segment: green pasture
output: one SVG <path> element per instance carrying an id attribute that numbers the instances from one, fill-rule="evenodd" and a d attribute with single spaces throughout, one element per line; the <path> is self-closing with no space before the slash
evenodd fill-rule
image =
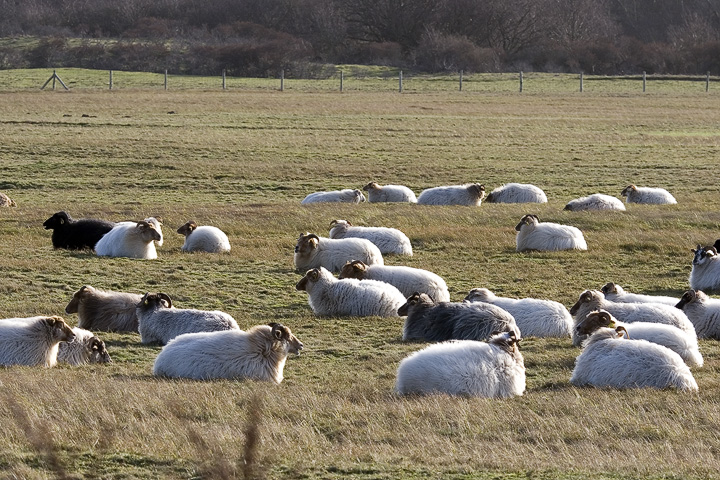
<path id="1" fill-rule="evenodd" d="M 392 392 L 399 360 L 425 345 L 401 342 L 402 320 L 375 318 L 316 318 L 295 285 L 302 276 L 292 268 L 293 247 L 300 232 L 327 234 L 332 219 L 346 219 L 358 225 L 396 227 L 411 237 L 414 257 L 386 257 L 386 263 L 430 269 L 446 279 L 453 301 L 461 301 L 470 288 L 484 286 L 503 296 L 549 298 L 571 306 L 583 290 L 614 281 L 632 292 L 680 296 L 687 287 L 693 247 L 720 239 L 718 164 L 720 157 L 720 96 L 695 81 L 643 94 L 637 79 L 586 81 L 584 94 L 577 91 L 577 76 L 526 75 L 524 94 L 517 93 L 517 76 L 469 76 L 461 93 L 452 78 L 410 78 L 399 95 L 395 77 L 347 78 L 342 95 L 328 83 L 287 79 L 282 93 L 277 79 L 229 79 L 227 92 L 220 89 L 220 79 L 170 78 L 170 89 L 163 90 L 163 75 L 114 72 L 115 89 L 108 91 L 107 72 L 57 70 L 72 90 L 39 91 L 52 70 L 0 71 L 0 189 L 19 205 L 0 210 L 0 318 L 58 314 L 74 325 L 78 318 L 63 312 L 73 293 L 83 285 L 139 293 L 162 290 L 180 307 L 225 310 L 244 328 L 273 321 L 286 323 L 306 346 L 300 356 L 288 358 L 282 385 L 243 381 L 169 381 L 150 374 L 160 346 L 142 345 L 138 334 L 101 334 L 115 363 L 103 366 L 40 368 L 15 367 L 0 369 L 0 478 L 270 478 L 347 479 L 444 478 L 458 479 L 717 478 L 720 470 L 720 345 L 714 339 L 700 342 L 706 365 L 693 371 L 701 390 L 696 394 L 649 390 L 621 391 L 572 387 L 568 381 L 578 351 L 568 339 L 525 338 L 521 345 L 527 370 L 527 390 L 522 397 L 498 400 L 447 397 L 401 398 Z M 405 184 L 418 193 L 431 186 L 479 182 L 490 190 L 507 182 L 535 183 L 547 192 L 548 205 L 484 204 L 478 208 L 383 204 L 300 206 L 302 198 L 313 191 L 361 187 L 369 182 Z M 122 220 L 162 216 L 166 241 L 154 261 L 99 258 L 91 252 L 54 251 L 43 221 L 61 209 L 75 216 Z M 525 212 L 582 229 L 588 242 L 588 252 L 515 253 L 515 225 Z M 568 200 L 598 192 L 618 196 L 628 183 L 668 188 L 680 202 L 674 206 L 628 206 L 626 213 L 563 212 Z M 180 253 L 183 238 L 174 231 L 190 219 L 224 229 L 233 249 L 226 255 Z"/>

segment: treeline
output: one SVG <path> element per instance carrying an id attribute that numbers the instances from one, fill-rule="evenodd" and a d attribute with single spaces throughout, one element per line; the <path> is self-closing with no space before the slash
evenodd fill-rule
<path id="1" fill-rule="evenodd" d="M 0 68 L 73 67 L 158 71 L 168 69 L 174 73 L 215 74 L 224 69 L 235 76 L 271 76 L 283 68 L 288 76 L 303 77 L 323 76 L 328 70 L 324 65 L 350 63 L 387 65 L 427 72 L 463 71 L 470 72 L 522 71 L 583 72 L 590 74 L 632 74 L 644 71 L 653 74 L 720 74 L 720 0 L 434 0 L 4 0 L 0 0 L 0 37 L 28 36 L 41 39 L 26 48 L 0 45 Z"/>

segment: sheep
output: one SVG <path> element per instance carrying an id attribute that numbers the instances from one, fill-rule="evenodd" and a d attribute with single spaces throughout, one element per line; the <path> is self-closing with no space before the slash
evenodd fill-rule
<path id="1" fill-rule="evenodd" d="M 690 288 L 694 290 L 701 290 L 705 292 L 711 292 L 720 290 L 720 258 L 717 254 L 717 249 L 714 247 L 703 247 L 698 244 L 697 249 L 693 249 L 694 257 L 692 263 L 692 268 L 689 280 Z"/>
<path id="2" fill-rule="evenodd" d="M 157 254 L 154 241 L 161 241 L 163 237 L 161 233 L 156 229 L 156 223 L 144 221 L 136 222 L 120 222 L 109 232 L 99 240 L 95 246 L 97 256 L 123 257 L 145 259 L 157 259 Z"/>
<path id="3" fill-rule="evenodd" d="M 325 238 L 307 232 L 300 235 L 295 247 L 294 264 L 296 271 L 303 272 L 315 268 L 323 267 L 333 272 L 339 272 L 348 261 L 359 260 L 368 265 L 384 265 L 384 260 L 378 247 L 367 239 L 358 238 L 336 239 Z"/>
<path id="4" fill-rule="evenodd" d="M 51 239 L 54 249 L 61 249 L 78 250 L 85 249 L 93 249 L 102 238 L 117 225 L 113 222 L 91 218 L 74 220 L 70 215 L 63 211 L 54 214 L 43 223 L 43 227 L 47 230 L 53 230 Z"/>
<path id="5" fill-rule="evenodd" d="M 570 337 L 574 323 L 572 317 L 564 305 L 556 301 L 530 298 L 518 299 L 499 297 L 486 288 L 473 288 L 465 298 L 465 301 L 490 303 L 507 311 L 514 317 L 517 326 L 524 337 L 530 336 L 543 337 Z"/>
<path id="6" fill-rule="evenodd" d="M 618 303 L 658 303 L 675 306 L 679 300 L 679 298 L 671 297 L 667 296 L 649 295 L 634 294 L 626 291 L 619 285 L 612 282 L 607 282 L 601 289 L 607 300 Z"/>
<path id="7" fill-rule="evenodd" d="M 143 295 L 129 293 L 101 290 L 85 284 L 76 292 L 65 308 L 67 314 L 78 313 L 78 327 L 95 331 L 122 332 L 138 332 L 138 322 L 136 308 Z"/>
<path id="8" fill-rule="evenodd" d="M 453 205 L 480 206 L 485 194 L 485 187 L 481 184 L 474 183 L 461 185 L 443 186 L 430 188 L 423 190 L 417 199 L 417 204 L 432 205 Z"/>
<path id="9" fill-rule="evenodd" d="M 413 256 L 413 251 L 409 238 L 401 231 L 397 229 L 385 227 L 369 227 L 353 226 L 350 222 L 343 220 L 333 220 L 330 225 L 329 238 L 333 239 L 350 238 L 363 238 L 369 240 L 377 246 L 382 254 L 395 254 Z"/>
<path id="10" fill-rule="evenodd" d="M 17 206 L 16 202 L 9 197 L 9 196 L 4 193 L 0 192 L 0 207 L 15 207 Z"/>
<path id="11" fill-rule="evenodd" d="M 189 221 L 177 229 L 177 233 L 185 236 L 185 241 L 181 249 L 183 252 L 191 252 L 200 251 L 214 253 L 229 252 L 231 248 L 228 237 L 223 231 L 216 227 L 212 226 L 199 226 L 193 221 Z"/>
<path id="12" fill-rule="evenodd" d="M 575 320 L 575 325 L 584 320 L 589 313 L 600 310 L 605 310 L 622 322 L 627 323 L 644 322 L 666 324 L 678 327 L 691 337 L 696 335 L 693 325 L 684 313 L 679 309 L 663 304 L 641 303 L 617 303 L 606 300 L 602 291 L 590 290 L 585 290 L 570 310 Z M 573 344 L 579 346 L 585 338 L 573 329 Z"/>
<path id="13" fill-rule="evenodd" d="M 301 201 L 301 204 L 321 203 L 326 202 L 356 203 L 361 203 L 367 201 L 364 195 L 360 190 L 354 189 L 342 189 L 344 190 L 330 191 L 322 191 L 309 194 Z"/>
<path id="14" fill-rule="evenodd" d="M 421 341 L 436 342 L 450 340 L 485 340 L 495 333 L 504 332 L 514 332 L 519 338 L 520 334 L 514 318 L 511 314 L 504 310 L 491 304 L 479 302 L 473 303 L 467 302 L 459 303 L 447 302 L 435 303 L 428 295 L 416 292 L 407 299 L 406 303 L 399 308 L 397 312 L 399 316 L 407 316 L 403 328 L 402 341 Z"/>
<path id="15" fill-rule="evenodd" d="M 720 239 L 717 239 L 714 244 L 713 246 L 717 252 L 718 249 L 720 249 Z"/>
<path id="16" fill-rule="evenodd" d="M 162 246 L 164 241 L 162 230 L 162 217 L 149 217 L 144 219 L 144 221 L 154 225 L 156 229 L 160 236 L 160 240 L 155 240 L 155 244 L 158 246 Z"/>
<path id="17" fill-rule="evenodd" d="M 689 368 L 679 355 L 666 347 L 643 340 L 624 339 L 625 329 L 619 325 L 616 329 L 600 328 L 585 342 L 583 350 L 576 360 L 570 381 L 573 385 L 582 386 L 608 387 L 625 389 L 650 387 L 661 389 L 671 387 L 684 391 L 698 391 L 698 386 Z"/>
<path id="18" fill-rule="evenodd" d="M 54 367 L 57 362 L 59 343 L 73 340 L 74 334 L 72 330 L 60 316 L 38 316 L 26 318 L 11 318 L 0 321 L 0 365 L 6 366 L 15 365 Z"/>
<path id="19" fill-rule="evenodd" d="M 703 338 L 707 338 L 720 339 L 720 300 L 710 298 L 702 290 L 686 290 L 676 306 L 684 312 L 694 326 L 698 337 Z"/>
<path id="20" fill-rule="evenodd" d="M 626 203 L 651 204 L 677 204 L 676 198 L 666 190 L 661 188 L 641 187 L 631 184 L 622 190 L 621 196 L 626 197 Z"/>
<path id="21" fill-rule="evenodd" d="M 517 346 L 521 339 L 512 332 L 506 332 L 493 336 L 487 343 L 470 340 L 457 340 L 434 344 L 412 354 L 401 361 L 397 371 L 395 389 L 400 395 L 417 394 L 441 394 L 495 398 L 506 398 L 522 395 L 526 387 L 524 359 Z"/>
<path id="22" fill-rule="evenodd" d="M 110 356 L 105 347 L 105 343 L 91 332 L 82 328 L 74 327 L 72 330 L 74 334 L 74 338 L 70 341 L 60 343 L 57 356 L 57 361 L 75 366 L 91 363 L 112 363 Z"/>
<path id="23" fill-rule="evenodd" d="M 401 185 L 386 185 L 382 186 L 375 182 L 370 182 L 361 189 L 368 192 L 368 200 L 370 203 L 389 202 L 402 202 L 417 203 L 417 199 L 415 193 L 408 187 Z"/>
<path id="24" fill-rule="evenodd" d="M 642 322 L 626 323 L 620 322 L 608 312 L 604 310 L 599 310 L 590 313 L 576 325 L 577 335 L 582 337 L 590 335 L 600 328 L 610 328 L 614 329 L 619 326 L 623 327 L 631 339 L 642 339 L 657 344 L 662 345 L 679 354 L 688 366 L 702 367 L 704 362 L 698 346 L 697 337 L 687 334 L 675 326 L 655 323 Z"/>
<path id="25" fill-rule="evenodd" d="M 606 211 L 610 210 L 617 211 L 625 211 L 626 209 L 622 201 L 612 196 L 597 193 L 586 197 L 582 197 L 572 200 L 565 205 L 564 210 L 573 211 Z"/>
<path id="26" fill-rule="evenodd" d="M 531 184 L 509 183 L 501 186 L 493 190 L 487 197 L 485 201 L 489 203 L 548 203 L 547 197 L 543 190 L 536 186 Z"/>
<path id="27" fill-rule="evenodd" d="M 548 222 L 540 222 L 539 217 L 533 214 L 529 214 L 523 216 L 515 228 L 517 232 L 516 239 L 516 251 L 521 252 L 529 250 L 548 251 L 571 250 L 587 250 L 587 245 L 583 234 L 577 227 Z"/>
<path id="28" fill-rule="evenodd" d="M 308 271 L 304 277 L 296 284 L 296 289 L 300 291 L 306 291 L 308 295 L 308 302 L 315 315 L 322 316 L 373 316 L 390 317 L 398 315 L 398 310 L 405 302 L 405 297 L 393 286 L 387 283 L 373 280 L 337 279 L 325 268 L 321 267 Z"/>
<path id="29" fill-rule="evenodd" d="M 164 345 L 177 336 L 186 333 L 232 330 L 239 330 L 238 325 L 232 316 L 222 311 L 210 311 L 191 309 L 178 309 L 173 307 L 171 299 L 167 294 L 160 292 L 156 293 L 146 293 L 137 306 L 136 311 L 139 322 L 138 330 L 143 344 L 155 342 Z"/>
<path id="30" fill-rule="evenodd" d="M 450 296 L 446 282 L 439 276 L 427 270 L 403 266 L 367 265 L 360 261 L 347 262 L 340 272 L 339 279 L 351 278 L 362 280 L 375 280 L 388 283 L 396 287 L 403 294 L 404 299 L 416 292 L 424 293 L 437 302 L 450 302 Z"/>
<path id="31" fill-rule="evenodd" d="M 271 381 L 277 384 L 282 383 L 284 366 L 289 353 L 299 354 L 304 345 L 293 335 L 289 328 L 278 323 L 271 323 L 267 325 L 257 325 L 247 331 L 235 330 L 183 334 L 170 341 L 161 351 L 154 362 L 153 373 L 156 376 L 202 380 L 217 379 L 241 379 L 246 378 L 264 381 Z"/>

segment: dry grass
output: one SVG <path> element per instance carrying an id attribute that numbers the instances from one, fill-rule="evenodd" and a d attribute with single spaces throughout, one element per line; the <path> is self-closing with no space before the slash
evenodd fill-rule
<path id="1" fill-rule="evenodd" d="M 3 478 L 357 478 L 708 478 L 717 476 L 720 423 L 718 411 L 720 347 L 716 341 L 700 342 L 707 366 L 694 372 L 701 392 L 580 390 L 567 383 L 577 351 L 568 340 L 525 339 L 523 345 L 529 388 L 523 397 L 502 401 L 445 397 L 399 398 L 392 392 L 397 362 L 423 345 L 400 342 L 401 321 L 375 318 L 314 318 L 304 293 L 293 289 L 299 277 L 292 269 L 292 248 L 300 231 L 326 234 L 332 218 L 345 218 L 357 224 L 394 226 L 410 235 L 416 254 L 411 259 L 387 258 L 387 262 L 431 269 L 446 278 L 453 300 L 461 300 L 471 287 L 484 286 L 507 296 L 543 296 L 571 305 L 582 290 L 614 281 L 634 291 L 679 296 L 687 286 L 691 257 L 689 249 L 720 237 L 716 167 L 720 143 L 720 100 L 712 94 L 617 95 L 613 94 L 538 95 L 450 93 L 396 94 L 369 93 L 86 91 L 66 93 L 21 92 L 0 94 L 0 188 L 20 205 L 0 212 L 0 317 L 61 314 L 72 293 L 83 284 L 131 292 L 166 291 L 179 306 L 226 310 L 244 327 L 271 321 L 286 323 L 306 345 L 302 355 L 289 359 L 281 386 L 244 382 L 171 381 L 152 378 L 151 367 L 159 347 L 142 345 L 134 334 L 102 334 L 115 363 L 102 367 L 41 369 L 17 367 L 0 370 L 3 405 L 0 409 L 0 466 Z M 534 182 L 546 191 L 551 203 L 541 206 L 484 205 L 477 209 L 404 205 L 298 205 L 309 191 L 362 186 L 369 181 L 406 184 L 418 193 L 428 186 L 475 181 L 494 187 L 509 181 Z M 62 208 L 77 217 L 96 216 L 117 220 L 158 215 L 164 217 L 166 241 L 156 262 L 98 258 L 87 252 L 54 251 L 41 222 Z M 584 231 L 591 250 L 584 253 L 514 253 L 514 226 L 524 213 L 578 226 Z M 617 195 L 629 183 L 667 187 L 680 203 L 667 208 L 631 206 L 627 212 L 602 215 L 561 211 L 568 199 L 597 192 Z M 234 250 L 228 255 L 181 255 L 182 238 L 173 230 L 190 219 L 227 231 Z"/>

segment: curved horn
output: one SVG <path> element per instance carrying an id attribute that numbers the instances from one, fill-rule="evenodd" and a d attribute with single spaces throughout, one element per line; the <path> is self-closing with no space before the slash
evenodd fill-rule
<path id="1" fill-rule="evenodd" d="M 157 295 L 158 298 L 162 300 L 165 300 L 168 304 L 168 308 L 172 308 L 172 303 L 171 299 L 167 294 L 160 292 Z"/>
<path id="2" fill-rule="evenodd" d="M 630 339 L 629 335 L 625 327 L 623 326 L 618 326 L 615 328 L 615 332 L 619 334 L 618 336 L 621 337 L 625 336 L 628 339 Z M 625 333 L 620 333 L 623 332 Z"/>

